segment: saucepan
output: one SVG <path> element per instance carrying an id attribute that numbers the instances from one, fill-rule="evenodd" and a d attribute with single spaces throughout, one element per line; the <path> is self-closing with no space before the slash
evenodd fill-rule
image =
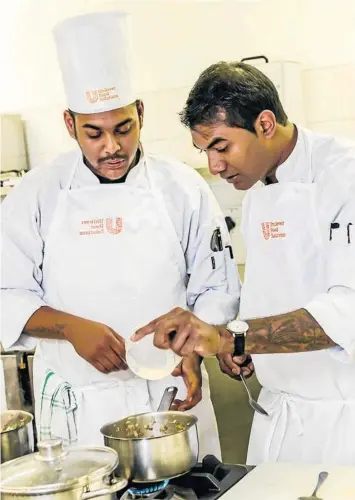
<path id="1" fill-rule="evenodd" d="M 104 447 L 80 447 L 76 446 L 65 448 L 62 441 L 54 439 L 37 443 L 39 452 L 30 454 L 2 464 L 0 468 L 0 493 L 2 500 L 87 500 L 99 497 L 103 500 L 115 500 L 116 492 L 126 487 L 127 480 L 115 477 L 114 474 L 118 461 L 117 453 L 112 449 Z"/>
<path id="2" fill-rule="evenodd" d="M 105 445 L 115 450 L 119 457 L 119 463 L 115 473 L 119 476 L 134 482 L 145 483 L 173 478 L 184 474 L 197 464 L 199 449 L 197 426 L 197 417 L 183 413 L 169 410 L 177 392 L 176 387 L 168 387 L 165 391 L 157 412 L 134 415 L 115 422 L 107 424 L 100 429 L 104 439 Z"/>
<path id="3" fill-rule="evenodd" d="M 8 410 L 1 413 L 1 463 L 3 463 L 25 455 L 34 452 L 34 442 L 33 417 L 31 414 L 24 411 L 16 410 Z"/>

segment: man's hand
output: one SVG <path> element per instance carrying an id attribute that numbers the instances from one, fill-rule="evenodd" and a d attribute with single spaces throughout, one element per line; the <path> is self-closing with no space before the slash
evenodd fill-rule
<path id="1" fill-rule="evenodd" d="M 182 357 L 189 356 L 195 353 L 203 357 L 213 356 L 219 353 L 228 352 L 233 352 L 234 348 L 233 336 L 227 330 L 210 325 L 197 318 L 194 314 L 181 308 L 175 308 L 170 312 L 156 319 L 137 331 L 132 337 L 132 341 L 136 341 L 140 340 L 145 336 L 154 333 L 154 345 L 159 348 L 164 349 L 171 349 L 176 353 Z"/>
<path id="2" fill-rule="evenodd" d="M 246 356 L 232 357 L 232 354 L 223 354 L 217 355 L 217 360 L 218 358 L 220 368 L 223 373 L 235 379 L 240 380 L 239 376 L 241 371 L 246 379 L 252 376 L 254 372 L 254 366 L 251 358 L 248 355 L 248 359 Z M 241 365 L 245 363 L 246 359 L 250 362 L 245 366 L 241 367 Z"/>
<path id="3" fill-rule="evenodd" d="M 96 322 L 54 309 L 48 306 L 42 306 L 32 315 L 24 327 L 23 332 L 36 338 L 54 339 L 67 340 L 72 344 L 78 354 L 92 365 L 99 371 L 106 374 L 113 371 L 124 370 L 128 368 L 125 361 L 125 342 L 122 337 L 107 326 L 101 323 Z"/>
<path id="4" fill-rule="evenodd" d="M 126 370 L 127 366 L 125 360 L 125 342 L 123 338 L 113 330 L 107 326 L 103 324 L 80 318 L 79 318 L 71 324 L 67 325 L 64 331 L 65 338 L 71 343 L 78 354 L 87 361 L 99 371 L 106 374 L 115 371 Z"/>
<path id="5" fill-rule="evenodd" d="M 178 411 L 185 411 L 193 408 L 202 400 L 202 384 L 201 363 L 201 359 L 197 354 L 184 358 L 172 374 L 174 377 L 180 376 L 183 378 L 187 391 L 186 399 L 183 401 L 179 400 L 175 400 L 171 409 Z"/>

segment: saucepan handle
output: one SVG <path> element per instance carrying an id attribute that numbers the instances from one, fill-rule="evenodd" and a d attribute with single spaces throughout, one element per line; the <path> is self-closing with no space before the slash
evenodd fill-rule
<path id="1" fill-rule="evenodd" d="M 161 400 L 157 412 L 162 412 L 169 411 L 172 404 L 176 396 L 178 390 L 175 386 L 170 386 L 165 389 L 163 396 Z"/>
<path id="2" fill-rule="evenodd" d="M 115 493 L 119 491 L 127 486 L 128 482 L 126 479 L 123 479 L 113 478 L 109 487 L 83 493 L 81 499 L 84 500 L 88 500 L 94 498 L 100 497 L 105 495 L 109 495 Z"/>

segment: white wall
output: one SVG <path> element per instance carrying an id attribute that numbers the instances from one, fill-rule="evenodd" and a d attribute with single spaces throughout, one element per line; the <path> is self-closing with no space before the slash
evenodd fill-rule
<path id="1" fill-rule="evenodd" d="M 21 113 L 25 122 L 31 167 L 49 161 L 58 154 L 74 146 L 62 123 L 62 112 L 65 107 L 65 100 L 51 32 L 55 23 L 69 16 L 91 11 L 119 8 L 132 13 L 135 54 L 135 79 L 141 95 L 145 102 L 146 114 L 143 138 L 146 149 L 175 156 L 195 167 L 205 167 L 205 159 L 192 148 L 189 134 L 180 124 L 177 114 L 181 109 L 190 87 L 204 68 L 211 63 L 222 59 L 231 60 L 253 55 L 265 54 L 271 60 L 299 61 L 303 65 L 304 89 L 307 123 L 313 129 L 335 133 L 355 139 L 355 0 L 229 0 L 207 1 L 196 0 L 124 1 L 90 0 L 2 0 L 0 8 L 0 113 L 11 112 Z"/>
<path id="2" fill-rule="evenodd" d="M 211 2 L 196 0 L 165 1 L 45 0 L 3 0 L 0 14 L 1 72 L 4 78 L 0 78 L 0 112 L 20 112 L 25 120 L 31 166 L 47 161 L 72 145 L 62 124 L 62 111 L 66 105 L 51 32 L 55 23 L 69 16 L 90 11 L 120 8 L 132 13 L 135 54 L 135 73 L 138 88 L 146 103 L 146 120 L 143 138 L 147 148 L 158 152 L 169 153 L 197 166 L 204 164 L 204 159 L 192 149 L 188 132 L 179 123 L 177 112 L 181 109 L 189 89 L 202 69 L 212 62 L 222 59 L 234 59 L 257 54 L 265 54 L 272 60 L 299 60 L 305 67 L 305 91 L 310 125 L 321 130 L 339 131 L 355 138 L 354 125 L 355 114 L 351 108 L 353 90 L 350 81 L 353 70 L 349 65 L 355 61 L 355 3 L 351 0 L 326 1 L 314 0 L 222 0 Z M 325 65 L 329 67 L 341 64 L 341 69 L 318 69 Z M 335 111 L 341 102 L 342 109 L 348 109 L 346 114 Z M 346 81 L 341 89 L 337 99 L 337 86 Z M 329 75 L 333 78 L 333 85 L 325 82 Z"/>
<path id="3" fill-rule="evenodd" d="M 133 32 L 135 44 L 135 74 L 138 88 L 145 100 L 146 110 L 146 122 L 143 136 L 146 147 L 161 152 L 179 156 L 184 161 L 199 165 L 203 159 L 191 148 L 189 134 L 180 126 L 177 114 L 181 109 L 189 89 L 201 70 L 212 62 L 222 59 L 235 59 L 263 51 L 274 57 L 291 57 L 298 60 L 298 48 L 290 40 L 289 48 L 276 45 L 272 37 L 265 40 L 262 25 L 268 11 L 267 2 L 221 2 L 175 1 L 154 2 L 82 0 L 7 0 L 7 22 L 3 22 L 2 37 L 8 47 L 1 65 L 7 79 L 0 79 L 0 112 L 20 112 L 26 123 L 31 167 L 46 161 L 72 145 L 62 125 L 62 110 L 66 105 L 51 32 L 54 23 L 69 16 L 90 11 L 119 8 L 129 11 L 133 16 Z M 282 27 L 281 20 L 287 14 L 286 1 L 273 1 L 281 37 L 286 38 L 289 28 Z"/>
<path id="4" fill-rule="evenodd" d="M 307 109 L 308 126 L 313 129 L 322 132 L 330 132 L 337 135 L 355 139 L 355 63 L 345 64 L 309 69 L 304 71 L 304 92 Z"/>

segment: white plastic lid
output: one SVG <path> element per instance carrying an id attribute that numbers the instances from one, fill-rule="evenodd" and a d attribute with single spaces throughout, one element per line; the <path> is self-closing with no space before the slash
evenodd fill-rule
<path id="1" fill-rule="evenodd" d="M 180 362 L 182 358 L 177 355 L 171 350 L 163 350 L 154 346 L 153 341 L 153 335 L 148 335 L 138 342 L 133 342 L 129 340 L 126 341 L 126 361 L 128 366 L 132 372 L 141 378 L 149 380 L 159 380 L 169 376 Z"/>

